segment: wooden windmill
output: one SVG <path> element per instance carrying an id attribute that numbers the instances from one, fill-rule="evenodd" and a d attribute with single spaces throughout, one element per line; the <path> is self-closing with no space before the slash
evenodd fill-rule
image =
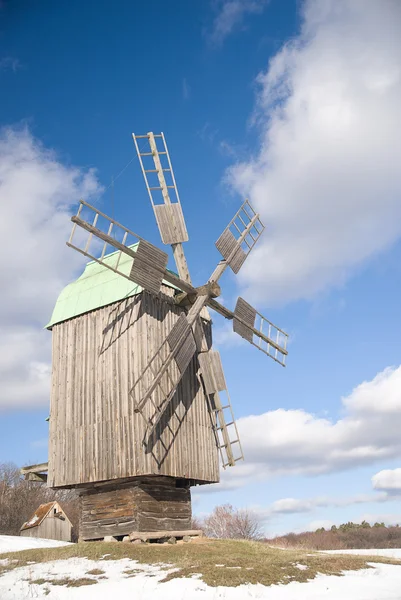
<path id="1" fill-rule="evenodd" d="M 68 245 L 92 260 L 81 277 L 62 292 L 50 325 L 53 338 L 53 353 L 48 480 L 50 488 L 75 487 L 81 490 L 81 539 L 99 539 L 106 535 L 121 536 L 134 532 L 185 531 L 191 528 L 190 486 L 219 482 L 219 453 L 223 467 L 232 466 L 243 456 L 219 354 L 212 346 L 212 325 L 209 308 L 232 321 L 234 331 L 280 364 L 285 364 L 287 335 L 267 320 L 243 299 L 239 297 L 233 313 L 216 300 L 220 293 L 219 279 L 228 267 L 236 274 L 265 229 L 258 215 L 246 200 L 215 244 L 222 256 L 205 285 L 195 287 L 192 282 L 183 249 L 188 236 L 164 134 L 132 135 L 163 243 L 171 245 L 178 275 L 167 269 L 168 255 L 96 208 L 81 200 Z"/>

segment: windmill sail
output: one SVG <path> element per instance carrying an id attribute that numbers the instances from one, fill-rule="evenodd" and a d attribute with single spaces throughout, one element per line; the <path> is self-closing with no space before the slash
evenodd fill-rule
<path id="1" fill-rule="evenodd" d="M 258 215 L 253 209 L 248 200 L 246 200 L 216 242 L 216 246 L 235 274 L 237 274 L 251 251 L 263 232 L 265 228 Z"/>
<path id="2" fill-rule="evenodd" d="M 149 399 L 151 399 L 156 388 L 160 387 L 163 393 L 162 404 L 164 404 L 170 400 L 174 393 L 184 373 L 196 351 L 196 345 L 191 327 L 184 315 L 181 315 L 168 335 L 134 384 L 131 390 L 131 395 L 134 401 L 134 408 L 136 412 L 141 412 Z M 155 408 L 160 412 L 161 406 L 153 403 Z M 148 385 L 144 387 L 143 382 L 149 381 Z"/>
<path id="3" fill-rule="evenodd" d="M 234 417 L 225 379 L 222 365 L 220 355 L 218 351 L 210 350 L 211 351 L 199 353 L 198 359 L 201 366 L 203 379 L 206 393 L 209 401 L 213 429 L 215 433 L 217 444 L 220 452 L 223 469 L 229 466 L 234 466 L 236 462 L 243 459 L 243 454 L 236 423 Z M 225 404 L 223 406 L 219 393 L 224 392 L 226 397 Z"/>
<path id="4" fill-rule="evenodd" d="M 132 134 L 146 185 L 155 215 L 163 243 L 168 244 L 175 244 L 188 241 L 188 236 L 172 165 L 163 133 L 157 135 L 150 132 L 146 135 L 138 135 Z M 140 149 L 140 145 L 144 145 L 146 148 Z"/>
<path id="5" fill-rule="evenodd" d="M 237 301 L 233 317 L 233 331 L 238 334 L 264 353 L 283 366 L 285 366 L 285 359 L 288 353 L 287 348 L 288 334 L 273 324 L 254 308 L 243 299 L 240 296 Z"/>
<path id="6" fill-rule="evenodd" d="M 131 279 L 151 293 L 157 295 L 161 288 L 162 282 L 166 271 L 168 260 L 168 255 L 145 240 L 141 240 L 138 245 L 130 274 Z"/>
<path id="7" fill-rule="evenodd" d="M 197 292 L 191 284 L 186 282 L 167 270 L 168 255 L 142 238 L 138 235 L 91 205 L 81 200 L 77 214 L 71 218 L 73 226 L 67 245 L 73 248 L 82 254 L 124 277 L 133 281 L 152 293 L 158 294 L 163 279 L 187 293 L 193 294 Z M 134 260 L 131 272 L 125 272 L 120 267 L 121 252 L 129 256 Z M 114 263 L 104 260 L 109 247 L 117 250 Z M 88 233 L 86 240 L 82 236 L 82 229 Z M 99 245 L 99 240 L 104 243 Z"/>
<path id="8" fill-rule="evenodd" d="M 182 244 L 188 237 L 175 178 L 163 132 L 159 136 L 149 132 L 145 137 L 132 134 L 145 181 L 163 243 L 172 245 L 173 253 L 178 272 L 185 281 L 191 284 L 191 280 Z M 234 420 L 230 400 L 227 392 L 226 405 L 223 409 L 218 392 L 227 391 L 219 353 L 214 351 L 204 351 L 208 346 L 203 329 L 198 316 L 193 327 L 198 350 L 203 350 L 198 354 L 199 364 L 199 374 L 203 382 L 206 398 L 209 408 L 212 424 L 220 454 L 223 467 L 232 466 L 243 457 L 237 429 Z M 151 396 L 154 412 L 149 424 L 148 437 L 151 438 L 161 419 L 168 401 L 161 406 L 157 405 Z M 206 306 L 202 312 L 206 318 L 210 319 Z M 171 397 L 172 393 L 161 392 L 163 398 Z M 226 414 L 229 409 L 230 415 L 226 418 Z M 141 151 L 139 145 L 145 146 Z M 166 176 L 169 180 L 170 186 L 166 181 Z M 154 199 L 159 197 L 159 203 Z"/>
<path id="9" fill-rule="evenodd" d="M 186 317 L 182 316 L 182 325 L 176 324 L 171 333 L 176 329 L 177 335 L 171 336 L 176 340 L 174 345 L 166 354 L 166 350 L 169 346 L 169 336 L 165 340 L 135 383 L 132 389 L 132 395 L 136 404 L 136 410 L 142 412 L 150 398 L 155 406 L 152 395 L 159 386 L 163 377 L 167 375 L 167 389 L 163 405 L 171 400 L 184 373 L 184 369 L 175 370 L 173 359 L 181 355 L 181 347 L 187 349 L 182 353 L 187 357 L 191 351 L 193 355 L 187 360 L 186 367 L 197 349 L 192 330 L 203 309 L 212 299 L 212 292 L 220 278 L 229 264 L 227 259 L 219 262 L 209 279 L 207 284 L 201 288 L 206 291 L 198 293 L 195 301 Z M 249 217 L 249 223 L 245 226 L 238 239 L 239 247 L 248 235 L 250 230 L 260 217 L 255 213 L 253 217 Z M 212 385 L 212 376 L 219 372 L 212 370 L 215 364 L 211 363 L 211 367 L 205 373 L 206 382 L 205 387 Z M 203 369 L 200 363 L 201 374 L 203 378 Z M 144 381 L 149 381 L 148 385 L 143 386 Z M 150 371 L 154 376 L 149 380 Z M 245 202 L 242 208 L 250 203 Z M 227 439 L 224 443 L 227 447 Z M 183 326 L 186 320 L 187 325 Z M 203 366 L 206 367 L 206 360 Z"/>

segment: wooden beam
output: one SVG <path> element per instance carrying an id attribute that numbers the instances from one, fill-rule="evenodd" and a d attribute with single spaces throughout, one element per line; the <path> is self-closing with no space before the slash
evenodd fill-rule
<path id="1" fill-rule="evenodd" d="M 41 473 L 34 473 L 30 472 L 25 475 L 25 479 L 28 481 L 33 481 L 42 483 L 46 483 L 47 481 L 47 474 Z"/>
<path id="2" fill-rule="evenodd" d="M 142 532 L 133 532 L 129 534 L 130 540 L 133 541 L 139 539 L 145 540 L 152 539 L 156 539 L 173 537 L 196 536 L 202 536 L 203 534 L 202 530 L 170 530 L 172 531 L 166 530 L 162 531 Z"/>
<path id="3" fill-rule="evenodd" d="M 104 233 L 100 230 L 92 225 L 75 216 L 72 216 L 71 221 L 78 226 L 99 238 L 111 246 L 121 251 L 135 260 L 136 253 L 128 247 L 119 242 L 109 235 Z M 182 290 L 188 293 L 197 293 L 194 287 L 166 270 L 163 277 L 165 281 L 172 284 Z M 108 217 L 107 219 L 121 227 L 123 227 Z M 132 232 L 129 232 L 140 240 L 143 239 Z M 100 215 L 103 214 L 98 211 Z"/>
<path id="4" fill-rule="evenodd" d="M 29 473 L 42 473 L 48 471 L 48 463 L 42 463 L 40 464 L 27 466 L 20 469 L 20 474 L 25 475 Z"/>

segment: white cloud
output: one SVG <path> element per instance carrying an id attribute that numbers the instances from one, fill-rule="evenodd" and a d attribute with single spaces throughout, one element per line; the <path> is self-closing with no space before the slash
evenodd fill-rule
<path id="1" fill-rule="evenodd" d="M 8 56 L 6 57 L 0 58 L 0 71 L 9 69 L 15 72 L 22 67 L 21 66 L 20 60 L 14 57 Z"/>
<path id="2" fill-rule="evenodd" d="M 390 470 L 383 470 L 375 474 L 372 478 L 372 484 L 374 489 L 379 490 L 383 490 L 391 495 L 396 495 L 401 494 L 401 468 Z"/>
<path id="3" fill-rule="evenodd" d="M 253 121 L 260 133 L 258 150 L 253 158 L 235 165 L 226 173 L 226 181 L 240 194 L 250 198 L 267 226 L 264 236 L 241 272 L 241 281 L 254 301 L 273 303 L 311 297 L 325 289 L 341 284 L 367 260 L 389 248 L 401 235 L 401 135 L 401 113 L 399 109 L 401 94 L 401 2 L 365 2 L 358 0 L 307 0 L 304 5 L 304 19 L 300 36 L 285 45 L 271 60 L 266 71 L 258 76 L 257 107 Z"/>
<path id="4" fill-rule="evenodd" d="M 83 172 L 77 168 L 60 163 L 54 153 L 46 149 L 25 129 L 8 129 L 0 130 L 0 203 L 3 208 L 3 217 L 0 223 L 0 233 L 3 251 L 0 256 L 0 273 L 2 284 L 2 292 L 0 320 L 0 410 L 44 405 L 49 405 L 50 354 L 51 334 L 42 329 L 49 319 L 57 296 L 62 288 L 72 277 L 78 265 L 82 264 L 82 258 L 65 246 L 70 230 L 70 208 L 82 197 L 87 198 L 99 192 L 100 188 L 93 171 Z"/>
<path id="5" fill-rule="evenodd" d="M 223 489 L 231 489 L 273 476 L 288 475 L 312 475 L 340 471 L 401 456 L 401 366 L 397 368 L 387 368 L 372 380 L 359 385 L 346 397 L 342 399 L 343 418 L 333 421 L 326 418 L 320 418 L 303 410 L 286 410 L 282 409 L 240 418 L 237 423 L 246 461 L 237 464 L 234 469 L 228 469 L 222 474 Z"/>
<path id="6" fill-rule="evenodd" d="M 376 502 L 383 502 L 389 500 L 388 496 L 385 494 L 365 494 L 356 496 L 335 498 L 331 497 L 318 497 L 306 499 L 285 498 L 277 500 L 264 510 L 267 515 L 285 514 L 308 513 L 320 508 L 347 507 L 352 505 Z"/>
<path id="7" fill-rule="evenodd" d="M 209 37 L 210 41 L 214 44 L 219 45 L 232 33 L 236 30 L 241 27 L 245 18 L 249 14 L 258 14 L 262 13 L 269 0 L 220 0 L 214 3 L 217 11 Z"/>
<path id="8" fill-rule="evenodd" d="M 378 523 L 383 523 L 388 526 L 396 525 L 401 523 L 401 513 L 365 513 L 360 515 L 359 519 L 355 520 L 360 523 L 364 520 L 372 525 L 377 522 Z"/>
<path id="9" fill-rule="evenodd" d="M 214 345 L 218 348 L 225 347 L 235 347 L 245 345 L 245 341 L 238 334 L 233 331 L 233 326 L 231 321 L 225 321 L 220 325 L 214 327 L 213 334 L 213 341 Z"/>
<path id="10" fill-rule="evenodd" d="M 310 522 L 301 530 L 306 531 L 315 531 L 318 529 L 322 528 L 322 527 L 327 530 L 331 528 L 334 524 L 334 522 L 330 520 L 324 519 L 318 519 Z"/>

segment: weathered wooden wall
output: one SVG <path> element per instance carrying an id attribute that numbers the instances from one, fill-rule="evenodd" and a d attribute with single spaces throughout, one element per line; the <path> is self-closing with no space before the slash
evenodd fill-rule
<path id="1" fill-rule="evenodd" d="M 20 533 L 21 536 L 66 541 L 71 541 L 71 536 L 72 526 L 68 519 L 62 520 L 50 513 L 43 521 L 40 525 L 23 530 Z"/>
<path id="2" fill-rule="evenodd" d="M 204 482 L 217 482 L 219 478 L 217 449 L 205 398 L 197 372 L 197 358 L 191 362 L 153 439 L 144 446 L 146 424 L 142 414 L 134 412 L 134 404 L 130 392 L 133 384 L 183 311 L 173 304 L 171 297 L 166 300 L 143 293 L 54 326 L 52 331 L 53 347 L 48 483 L 49 487 L 61 487 L 145 475 L 164 475 Z M 208 339 L 211 344 L 210 326 L 206 324 Z M 172 294 L 171 288 L 164 287 L 163 292 Z M 146 407 L 151 415 L 151 402 Z"/>
<path id="3" fill-rule="evenodd" d="M 80 514 L 80 539 L 84 540 L 97 539 L 110 535 L 115 536 L 122 536 L 134 532 L 141 532 L 183 530 L 191 530 L 191 500 L 189 486 L 178 488 L 176 479 L 165 477 L 154 478 L 142 478 L 134 483 L 108 485 L 95 489 L 82 491 L 80 498 L 81 507 Z"/>

